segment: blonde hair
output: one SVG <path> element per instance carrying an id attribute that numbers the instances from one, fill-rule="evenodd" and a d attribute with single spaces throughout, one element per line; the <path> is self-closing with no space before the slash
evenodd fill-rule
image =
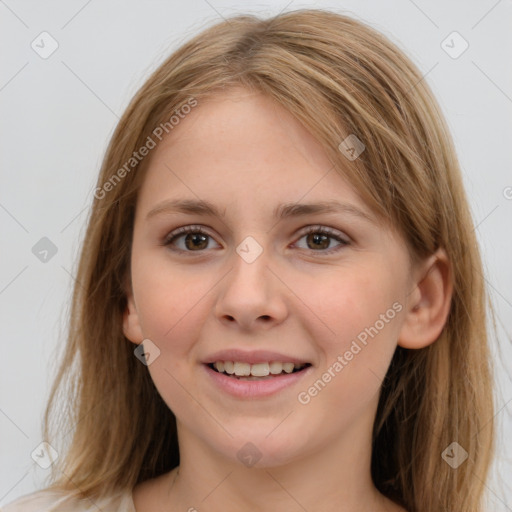
<path id="1" fill-rule="evenodd" d="M 173 112 L 192 98 L 199 102 L 237 85 L 269 95 L 295 116 L 323 146 L 336 169 L 346 168 L 345 176 L 371 208 L 403 235 L 413 258 L 422 259 L 443 247 L 453 265 L 453 297 L 448 320 L 437 342 L 420 350 L 397 348 L 384 381 L 374 426 L 371 470 L 375 487 L 409 511 L 480 511 L 493 445 L 493 404 L 490 361 L 486 328 L 486 299 L 480 255 L 451 137 L 439 107 L 418 69 L 393 43 L 370 27 L 345 15 L 317 9 L 302 9 L 265 19 L 243 14 L 211 26 L 178 49 L 152 74 L 130 103 L 112 136 L 97 183 L 101 189 L 147 140 L 155 128 L 168 120 Z M 78 266 L 72 303 L 68 340 L 45 413 L 44 438 L 55 445 L 53 431 L 73 434 L 70 442 L 60 449 L 61 457 L 53 467 L 50 488 L 66 490 L 82 497 L 103 496 L 167 472 L 179 464 L 175 417 L 158 393 L 146 368 L 134 355 L 134 345 L 123 336 L 122 319 L 129 282 L 130 251 L 136 200 L 148 158 L 94 200 Z M 351 133 L 364 142 L 365 151 L 349 166 L 338 145 Z M 468 459 L 455 470 L 442 459 L 442 452 L 455 441 L 469 453 Z M 62 408 L 62 392 L 67 393 L 67 408 Z"/>

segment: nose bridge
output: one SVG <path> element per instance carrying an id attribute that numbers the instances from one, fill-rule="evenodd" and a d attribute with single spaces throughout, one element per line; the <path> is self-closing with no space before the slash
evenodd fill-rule
<path id="1" fill-rule="evenodd" d="M 248 298 L 256 299 L 258 295 L 264 294 L 268 294 L 269 276 L 270 273 L 267 267 L 269 263 L 269 249 L 264 247 L 252 236 L 247 236 L 236 248 L 233 257 L 233 271 L 231 272 L 230 285 L 237 286 L 248 287 L 249 289 L 244 291 L 250 292 Z"/>
<path id="2" fill-rule="evenodd" d="M 286 315 L 286 309 L 283 294 L 278 281 L 270 270 L 271 262 L 270 250 L 266 249 L 252 236 L 247 236 L 235 249 L 232 259 L 232 267 L 224 281 L 222 292 L 218 298 L 215 308 L 216 314 L 218 318 L 234 321 L 244 327 L 252 326 L 255 321 L 263 319 L 267 324 L 270 320 L 281 321 Z"/>

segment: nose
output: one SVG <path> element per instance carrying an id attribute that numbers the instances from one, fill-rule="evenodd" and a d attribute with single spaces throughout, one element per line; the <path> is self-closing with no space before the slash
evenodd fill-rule
<path id="1" fill-rule="evenodd" d="M 251 262 L 247 261 L 234 251 L 232 268 L 221 282 L 221 288 L 214 309 L 216 318 L 228 327 L 246 331 L 261 329 L 268 329 L 283 322 L 289 313 L 286 303 L 286 285 L 276 276 L 277 272 L 269 266 L 269 260 L 264 251 L 257 259 Z"/>

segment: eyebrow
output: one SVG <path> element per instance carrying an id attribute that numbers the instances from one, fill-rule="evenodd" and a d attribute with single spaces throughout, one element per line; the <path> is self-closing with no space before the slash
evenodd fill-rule
<path id="1" fill-rule="evenodd" d="M 368 213 L 351 204 L 334 201 L 324 201 L 316 203 L 283 203 L 275 208 L 273 214 L 274 217 L 281 220 L 289 218 L 322 213 L 344 213 L 355 217 L 359 217 L 369 222 L 375 222 L 375 219 Z M 180 213 L 201 215 L 221 218 L 225 218 L 225 208 L 222 213 L 216 206 L 209 202 L 204 200 L 186 199 L 176 199 L 174 200 L 166 200 L 156 205 L 146 216 L 146 220 L 158 215 L 165 214 Z"/>

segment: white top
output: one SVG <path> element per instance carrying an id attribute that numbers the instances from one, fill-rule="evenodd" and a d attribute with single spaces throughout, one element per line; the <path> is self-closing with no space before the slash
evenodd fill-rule
<path id="1" fill-rule="evenodd" d="M 0 512 L 97 512 L 100 510 L 106 512 L 136 512 L 134 504 L 131 490 L 123 490 L 114 495 L 98 500 L 82 499 L 84 500 L 71 499 L 69 495 L 62 492 L 44 490 L 44 489 L 23 496 L 8 504 L 0 508 Z"/>

